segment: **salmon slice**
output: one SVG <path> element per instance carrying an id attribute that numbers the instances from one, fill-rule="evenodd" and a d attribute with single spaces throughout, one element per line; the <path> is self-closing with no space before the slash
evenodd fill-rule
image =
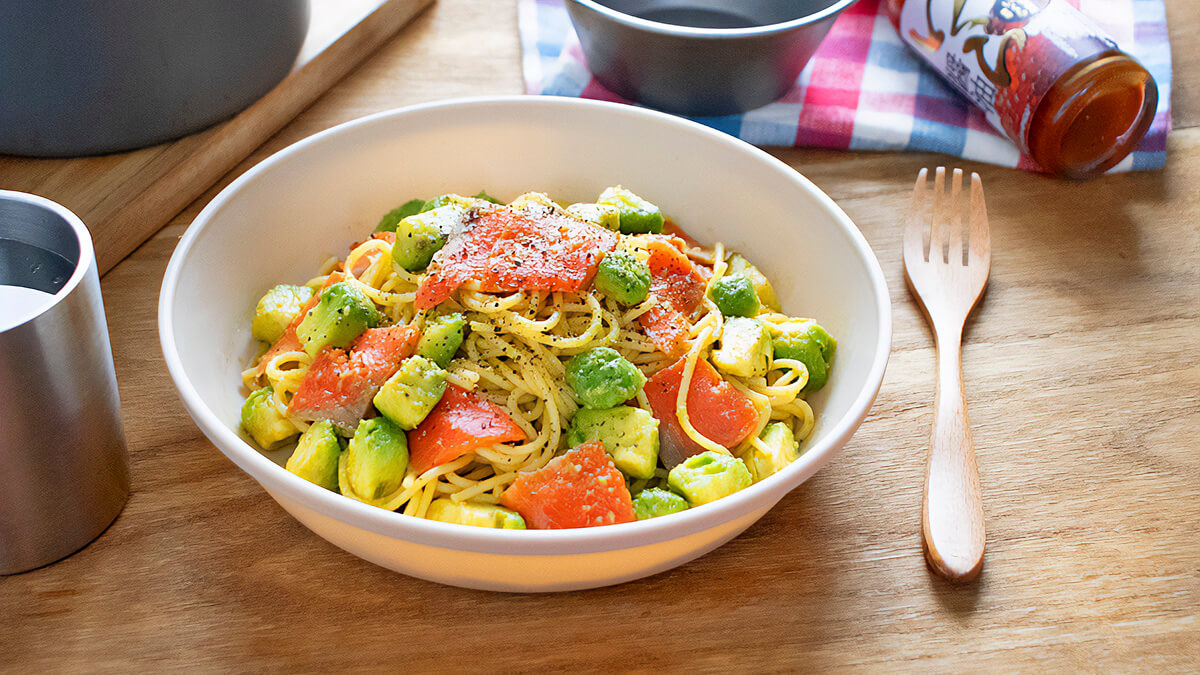
<path id="1" fill-rule="evenodd" d="M 479 449 L 501 443 L 526 440 L 526 434 L 504 409 L 474 393 L 453 385 L 448 385 L 442 398 L 423 421 L 409 433 L 408 438 L 413 468 L 419 473 L 454 460 Z"/>
<path id="2" fill-rule="evenodd" d="M 691 323 L 689 318 L 703 300 L 706 284 L 705 280 L 696 267 L 684 254 L 679 239 L 657 238 L 648 243 L 649 257 L 647 261 L 651 273 L 650 296 L 656 300 L 656 304 L 637 319 L 654 346 L 668 356 L 677 357 L 686 351 Z"/>
<path id="3" fill-rule="evenodd" d="M 386 251 L 376 249 L 359 258 L 354 268 L 346 271 L 351 275 L 357 277 L 378 260 Z M 394 245 L 396 238 L 395 232 L 387 231 L 374 233 L 369 239 L 362 242 L 356 242 L 350 248 L 351 251 L 371 239 L 380 240 L 390 245 Z"/>
<path id="4" fill-rule="evenodd" d="M 701 358 L 696 364 L 685 400 L 689 421 L 695 430 L 707 438 L 727 448 L 733 448 L 746 439 L 756 428 L 759 418 L 758 412 L 750 398 L 722 378 L 707 360 Z M 681 359 L 673 365 L 657 373 L 646 383 L 644 390 L 654 415 L 660 421 L 660 458 L 668 468 L 672 468 L 689 457 L 704 451 L 703 447 L 686 434 L 676 415 L 676 407 L 686 359 Z"/>
<path id="5" fill-rule="evenodd" d="M 448 299 L 463 285 L 470 282 L 481 291 L 491 293 L 509 293 L 519 291 L 581 291 L 589 287 L 603 255 L 617 246 L 619 235 L 540 204 L 527 204 L 520 208 L 505 207 L 487 210 L 473 215 L 462 234 L 452 239 L 435 257 L 417 291 L 415 304 L 418 309 L 429 309 Z"/>
<path id="6" fill-rule="evenodd" d="M 366 414 L 376 393 L 399 367 L 403 361 L 414 353 L 420 332 L 409 326 L 367 329 L 355 340 L 349 351 L 330 347 L 323 349 L 314 361 L 289 406 L 289 414 L 304 420 L 329 420 L 343 429 L 353 429 Z"/>
<path id="7" fill-rule="evenodd" d="M 581 445 L 552 460 L 540 469 L 530 472 L 519 472 L 516 481 L 501 495 L 500 504 L 519 512 L 531 529 L 558 529 L 588 527 L 636 521 L 636 516 L 623 474 L 618 470 L 600 442 L 592 441 Z"/>

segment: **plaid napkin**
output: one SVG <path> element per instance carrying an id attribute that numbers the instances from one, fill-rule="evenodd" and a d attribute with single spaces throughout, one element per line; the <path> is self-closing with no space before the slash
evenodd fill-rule
<path id="1" fill-rule="evenodd" d="M 840 14 L 826 38 L 793 87 L 781 100 L 742 114 L 691 118 L 760 146 L 813 146 L 854 150 L 908 150 L 933 151 L 998 165 L 1036 171 L 1036 165 L 1020 154 L 1012 142 L 992 128 L 981 111 L 959 95 L 902 43 L 880 0 L 861 0 Z M 1163 0 L 1068 0 L 1103 28 L 1153 74 L 1159 89 L 1158 107 L 1152 127 L 1135 151 L 1111 171 L 1159 169 L 1165 164 L 1166 136 L 1171 126 L 1170 103 L 1171 75 L 1170 52 Z M 523 69 L 528 93 L 628 102 L 601 86 L 590 74 L 562 0 L 519 0 L 519 24 L 523 50 Z"/>

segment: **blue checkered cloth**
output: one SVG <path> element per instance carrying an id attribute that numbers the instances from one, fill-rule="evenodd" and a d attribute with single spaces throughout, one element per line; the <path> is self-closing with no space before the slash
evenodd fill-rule
<path id="1" fill-rule="evenodd" d="M 692 119 L 761 146 L 810 146 L 857 150 L 897 150 L 934 151 L 971 160 L 1031 170 L 1038 168 L 1005 136 L 994 130 L 982 112 L 946 84 L 938 73 L 921 61 L 900 39 L 880 0 L 861 0 L 840 15 L 817 52 L 798 78 L 795 86 L 781 100 L 742 114 Z M 1166 137 L 1171 127 L 1170 98 L 1172 72 L 1164 0 L 1062 0 L 1071 2 L 1152 72 L 1160 92 L 1153 125 L 1134 152 L 1113 168 L 1113 172 L 1160 169 L 1166 160 Z M 526 86 L 528 93 L 625 101 L 599 84 L 589 72 L 578 41 L 561 0 L 520 0 L 518 8 Z"/>

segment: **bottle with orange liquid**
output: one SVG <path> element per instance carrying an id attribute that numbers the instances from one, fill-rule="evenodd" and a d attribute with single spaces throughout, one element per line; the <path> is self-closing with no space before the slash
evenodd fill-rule
<path id="1" fill-rule="evenodd" d="M 1010 137 L 1022 152 L 1048 172 L 1072 178 L 1085 178 L 1101 174 L 1125 158 L 1149 129 L 1157 106 L 1157 86 L 1150 73 L 1065 0 L 887 0 L 889 12 L 903 40 L 958 90 L 986 113 L 992 125 Z"/>

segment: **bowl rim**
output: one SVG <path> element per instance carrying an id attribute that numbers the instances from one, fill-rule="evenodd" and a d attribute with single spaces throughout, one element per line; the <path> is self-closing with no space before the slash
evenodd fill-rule
<path id="1" fill-rule="evenodd" d="M 738 38 L 763 36 L 786 32 L 835 16 L 859 0 L 835 0 L 826 8 L 798 18 L 783 22 L 740 28 L 703 28 L 673 24 L 645 19 L 613 9 L 595 0 L 566 0 L 569 5 L 573 4 L 584 7 L 618 24 L 634 29 L 666 36 L 685 37 L 705 39 Z"/>
<path id="2" fill-rule="evenodd" d="M 186 410 L 207 439 L 282 504 L 281 495 L 336 521 L 391 538 L 434 547 L 469 552 L 538 556 L 605 552 L 650 545 L 699 533 L 746 515 L 765 504 L 764 512 L 834 457 L 866 417 L 881 386 L 890 351 L 892 322 L 890 294 L 879 262 L 864 236 L 835 201 L 792 167 L 758 148 L 717 130 L 666 113 L 615 103 L 574 98 L 516 95 L 450 99 L 383 111 L 333 126 L 279 150 L 235 179 L 206 205 L 183 234 L 164 272 L 158 307 L 160 342 L 167 368 Z M 430 115 L 448 109 L 476 108 L 495 116 L 495 109 L 522 109 L 531 107 L 548 108 L 565 115 L 576 109 L 591 110 L 666 126 L 747 153 L 773 167 L 822 204 L 847 237 L 868 273 L 880 327 L 866 381 L 841 419 L 789 466 L 749 488 L 710 503 L 665 517 L 593 528 L 553 530 L 506 530 L 456 525 L 407 516 L 346 498 L 293 474 L 246 442 L 207 406 L 186 375 L 173 332 L 175 291 L 188 253 L 208 231 L 208 226 L 232 197 L 289 158 L 353 130 L 396 118 Z"/>

